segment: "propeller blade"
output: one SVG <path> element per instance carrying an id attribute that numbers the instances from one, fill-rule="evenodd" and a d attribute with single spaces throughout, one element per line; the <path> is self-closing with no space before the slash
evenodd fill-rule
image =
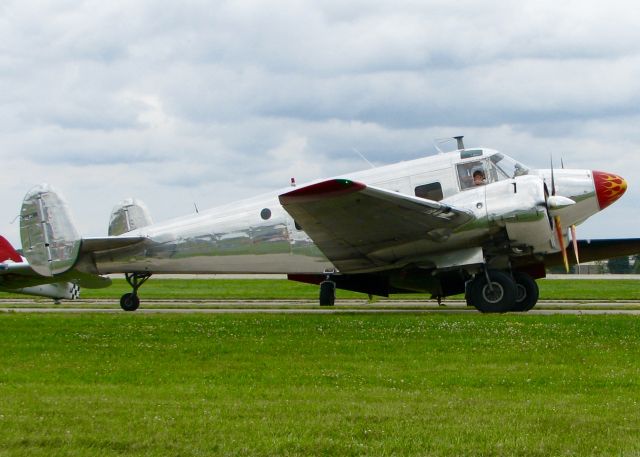
<path id="1" fill-rule="evenodd" d="M 564 169 L 565 169 L 564 162 L 563 163 L 563 159 L 561 156 L 561 168 Z"/>
<path id="2" fill-rule="evenodd" d="M 562 254 L 565 267 L 567 273 L 569 273 L 569 265 L 567 252 L 564 240 L 560 217 L 555 215 L 554 220 L 555 224 L 556 234 Z"/>
<path id="3" fill-rule="evenodd" d="M 574 253 L 576 261 L 578 268 L 578 272 L 580 272 L 580 263 L 579 256 L 577 239 L 576 232 L 576 227 L 575 225 L 571 225 L 570 230 L 571 228 L 571 234 Z"/>

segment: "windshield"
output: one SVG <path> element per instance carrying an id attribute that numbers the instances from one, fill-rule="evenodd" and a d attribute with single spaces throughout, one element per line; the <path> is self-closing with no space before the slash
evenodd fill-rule
<path id="1" fill-rule="evenodd" d="M 496 153 L 489 158 L 501 176 L 500 179 L 509 179 L 528 174 L 529 173 L 529 169 L 513 159 L 500 153 Z"/>

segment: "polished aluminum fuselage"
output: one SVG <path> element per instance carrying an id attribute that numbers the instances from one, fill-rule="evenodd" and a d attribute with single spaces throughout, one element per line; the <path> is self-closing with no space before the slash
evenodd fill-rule
<path id="1" fill-rule="evenodd" d="M 100 274 L 123 272 L 180 273 L 319 273 L 335 271 L 335 267 L 322 253 L 304 231 L 296 227 L 296 223 L 280 204 L 278 196 L 292 189 L 288 188 L 274 193 L 227 205 L 196 214 L 152 225 L 127 233 L 121 236 L 145 236 L 146 241 L 130 247 L 94 254 L 95 267 Z M 447 239 L 438 243 L 428 239 L 395 249 L 394 256 L 404 256 L 406 262 L 428 265 L 430 256 L 481 245 L 493 234 L 506 228 L 520 243 L 535 246 L 536 252 L 552 252 L 558 248 L 554 243 L 547 215 L 541 209 L 544 202 L 543 180 L 549 183 L 550 175 L 546 170 L 535 171 L 526 176 L 501 180 L 485 186 L 463 190 L 455 166 L 464 162 L 458 151 L 372 169 L 348 175 L 348 179 L 413 196 L 417 186 L 436 181 L 441 184 L 444 203 L 472 212 L 475 217 L 473 222 L 459 229 Z M 563 217 L 567 226 L 579 223 L 598 211 L 593 182 L 588 171 L 557 170 L 555 178 L 560 193 L 576 200 L 577 204 L 565 210 Z M 488 157 L 496 151 L 483 150 L 483 156 Z"/>

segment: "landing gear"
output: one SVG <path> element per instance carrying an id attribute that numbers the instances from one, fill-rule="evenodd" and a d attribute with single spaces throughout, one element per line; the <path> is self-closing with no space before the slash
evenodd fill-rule
<path id="1" fill-rule="evenodd" d="M 468 285 L 466 292 L 466 297 L 467 306 L 473 306 L 483 313 L 502 313 L 511 311 L 524 312 L 531 310 L 537 302 L 539 297 L 539 288 L 534 279 L 526 273 L 515 271 L 512 275 L 496 270 L 490 270 L 477 275 Z"/>
<path id="2" fill-rule="evenodd" d="M 138 309 L 140 301 L 137 295 L 132 293 L 127 293 L 122 296 L 120 300 L 120 304 L 121 308 L 125 311 L 134 311 Z"/>
<path id="3" fill-rule="evenodd" d="M 332 281 L 328 279 L 320 283 L 320 289 L 319 302 L 320 306 L 334 306 L 335 302 L 335 298 L 336 284 Z"/>
<path id="4" fill-rule="evenodd" d="M 497 270 L 488 270 L 484 273 L 478 274 L 470 283 L 467 293 L 467 303 L 473 306 L 483 313 L 503 313 L 511 310 L 516 299 L 516 282 L 507 274 Z"/>
<path id="5" fill-rule="evenodd" d="M 537 284 L 533 278 L 526 273 L 518 272 L 514 272 L 513 277 L 516 283 L 516 299 L 512 310 L 515 311 L 525 312 L 531 310 L 537 303 L 539 296 L 539 289 Z"/>
<path id="6" fill-rule="evenodd" d="M 125 311 L 134 311 L 138 309 L 140 302 L 137 292 L 140 287 L 151 277 L 151 273 L 125 273 L 125 278 L 133 290 L 132 293 L 127 293 L 122 296 L 120 300 L 120 306 Z"/>

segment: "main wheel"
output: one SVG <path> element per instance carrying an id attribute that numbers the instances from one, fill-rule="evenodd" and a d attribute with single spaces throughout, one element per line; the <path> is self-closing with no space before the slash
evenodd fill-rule
<path id="1" fill-rule="evenodd" d="M 516 283 L 516 298 L 513 310 L 516 311 L 525 312 L 531 310 L 537 303 L 539 296 L 539 289 L 537 284 L 533 278 L 526 273 L 518 272 L 514 272 L 513 276 Z"/>
<path id="2" fill-rule="evenodd" d="M 138 309 L 140 302 L 138 296 L 132 293 L 127 293 L 122 296 L 120 300 L 120 304 L 121 308 L 125 311 L 134 311 Z"/>
<path id="3" fill-rule="evenodd" d="M 486 274 L 479 274 L 474 278 L 469 287 L 467 300 L 482 313 L 502 313 L 512 310 L 516 299 L 516 285 L 514 280 L 508 275 L 500 271 L 492 270 L 488 273 L 491 282 L 487 282 Z"/>
<path id="4" fill-rule="evenodd" d="M 320 306 L 333 306 L 335 302 L 335 294 L 336 286 L 334 282 L 326 280 L 328 281 L 323 281 L 320 285 L 320 291 L 319 302 Z"/>

